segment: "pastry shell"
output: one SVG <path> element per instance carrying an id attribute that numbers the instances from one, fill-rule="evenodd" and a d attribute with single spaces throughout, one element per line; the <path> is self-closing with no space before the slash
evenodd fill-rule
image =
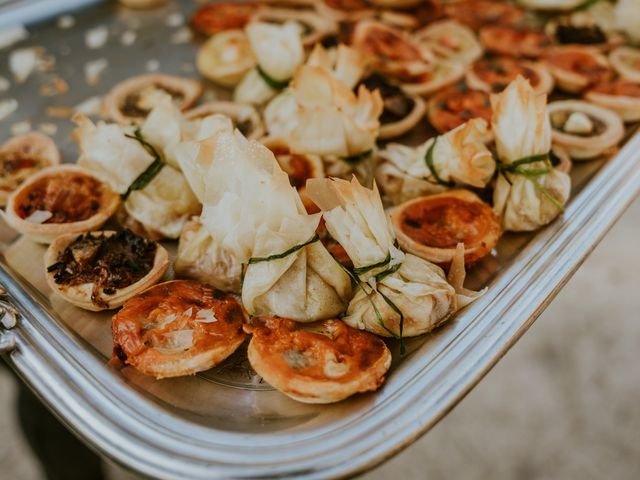
<path id="1" fill-rule="evenodd" d="M 499 57 L 486 61 L 495 61 L 516 62 L 524 68 L 530 70 L 537 78 L 537 85 L 533 85 L 531 76 L 519 70 L 518 74 L 529 80 L 536 94 L 548 94 L 553 90 L 555 82 L 553 77 L 547 68 L 543 64 L 533 61 L 523 61 L 507 57 Z M 478 75 L 475 69 L 475 65 L 471 65 L 466 73 L 465 82 L 471 89 L 483 91 L 490 93 L 499 93 L 500 90 L 493 88 L 491 84 L 487 82 Z M 505 87 L 511 82 L 505 82 Z M 479 61 L 484 63 L 484 60 Z M 515 80 L 515 76 L 514 78 L 510 80 Z"/>
<path id="2" fill-rule="evenodd" d="M 14 157 L 21 159 L 35 160 L 39 163 L 35 166 L 24 168 L 31 171 L 31 175 L 37 170 L 60 164 L 60 153 L 54 141 L 49 137 L 43 134 L 36 132 L 31 132 L 26 134 L 17 136 L 11 138 L 0 147 L 0 165 Z M 3 181 L 14 179 L 17 183 L 16 188 L 25 180 L 24 173 L 20 173 L 21 169 L 18 169 L 14 172 L 4 174 Z M 9 196 L 13 190 L 9 190 L 9 185 L 4 188 L 0 188 L 0 208 L 5 206 Z"/>
<path id="3" fill-rule="evenodd" d="M 622 46 L 613 50 L 609 55 L 609 60 L 612 67 L 621 77 L 628 80 L 640 83 L 640 49 L 627 46 Z"/>
<path id="4" fill-rule="evenodd" d="M 355 7 L 353 1 L 347 1 L 348 5 L 343 8 L 336 8 L 337 4 L 341 4 L 340 0 L 330 0 L 335 5 L 331 5 L 325 0 L 316 0 L 316 9 L 324 17 L 329 18 L 337 22 L 355 22 L 364 19 L 374 17 L 376 12 L 366 1 L 360 0 L 360 7 Z"/>
<path id="5" fill-rule="evenodd" d="M 547 108 L 549 116 L 553 119 L 554 113 L 564 111 L 581 112 L 600 121 L 605 125 L 605 129 L 602 133 L 588 137 L 566 133 L 556 128 L 552 119 L 552 134 L 553 144 L 565 149 L 573 160 L 588 160 L 609 152 L 615 149 L 624 136 L 624 124 L 618 115 L 610 110 L 581 100 L 564 100 L 550 103 Z"/>
<path id="6" fill-rule="evenodd" d="M 250 21 L 274 23 L 284 23 L 290 21 L 297 22 L 305 27 L 305 31 L 302 36 L 302 42 L 305 47 L 311 47 L 325 38 L 338 33 L 338 24 L 330 17 L 324 16 L 314 11 L 301 9 L 287 8 L 277 8 L 266 7 L 258 9 L 252 17 Z"/>
<path id="7" fill-rule="evenodd" d="M 165 274 L 169 266 L 169 256 L 167 252 L 161 245 L 157 244 L 155 256 L 152 268 L 143 278 L 125 288 L 119 289 L 112 295 L 102 294 L 100 299 L 107 304 L 103 306 L 98 305 L 91 300 L 94 282 L 70 286 L 56 284 L 53 273 L 46 272 L 46 277 L 49 287 L 65 299 L 69 303 L 86 310 L 95 312 L 119 308 L 129 299 L 158 282 Z M 44 256 L 44 263 L 45 269 L 57 262 L 60 254 L 82 234 L 74 233 L 59 236 L 49 246 Z M 118 233 L 114 231 L 102 231 L 98 232 L 89 232 L 88 235 L 96 236 L 101 235 L 109 237 Z"/>
<path id="8" fill-rule="evenodd" d="M 479 33 L 480 40 L 486 50 L 499 54 L 517 57 L 523 57 L 536 58 L 543 54 L 546 49 L 551 45 L 552 41 L 546 34 L 537 30 L 523 28 L 503 25 L 487 25 L 482 28 Z"/>
<path id="9" fill-rule="evenodd" d="M 563 46 L 550 49 L 542 59 L 542 63 L 544 64 L 555 79 L 557 87 L 569 93 L 580 93 L 591 85 L 608 80 L 613 75 L 607 58 L 595 49 L 587 47 L 577 46 Z M 573 55 L 578 55 L 584 58 L 589 57 L 599 67 L 599 72 L 595 72 L 592 79 L 590 75 L 574 71 L 572 69 L 557 65 L 553 60 L 560 56 L 570 56 Z M 583 66 L 584 62 L 578 62 L 579 65 Z"/>
<path id="10" fill-rule="evenodd" d="M 449 266 L 455 257 L 457 245 L 463 242 L 465 247 L 465 265 L 470 266 L 489 254 L 497 244 L 502 232 L 499 218 L 492 208 L 481 200 L 477 195 L 468 190 L 451 190 L 444 193 L 417 198 L 394 208 L 391 217 L 392 222 L 400 247 L 405 251 L 443 267 Z M 417 240 L 405 231 L 407 216 L 411 210 L 421 206 L 420 216 L 428 215 L 429 221 L 438 226 L 440 220 L 445 220 L 447 231 L 432 233 L 446 244 L 438 246 Z M 448 244 L 444 239 L 450 240 Z"/>
<path id="11" fill-rule="evenodd" d="M 640 120 L 640 95 L 634 96 L 622 94 L 615 94 L 607 93 L 595 90 L 590 90 L 585 95 L 585 99 L 592 103 L 610 110 L 618 114 L 623 121 L 628 123 L 635 122 Z M 621 83 L 630 83 L 640 91 L 640 85 L 631 82 L 619 81 Z"/>
<path id="12" fill-rule="evenodd" d="M 198 106 L 185 112 L 185 118 L 189 120 L 199 119 L 214 114 L 221 114 L 230 118 L 236 128 L 238 128 L 245 137 L 251 140 L 256 140 L 262 138 L 266 132 L 262 118 L 258 111 L 251 105 L 219 100 L 213 100 Z"/>
<path id="13" fill-rule="evenodd" d="M 438 57 L 460 62 L 467 65 L 475 61 L 483 55 L 483 47 L 479 42 L 474 32 L 467 26 L 462 24 L 455 20 L 442 20 L 430 24 L 413 35 L 413 39 L 419 44 L 431 49 Z M 462 47 L 461 51 L 455 51 L 455 47 Z M 451 36 L 457 37 L 455 41 L 451 41 Z"/>
<path id="14" fill-rule="evenodd" d="M 198 50 L 196 58 L 196 65 L 199 72 L 211 81 L 224 87 L 231 88 L 237 86 L 248 71 L 255 67 L 256 60 L 246 34 L 241 30 L 228 30 L 217 34 L 208 39 Z"/>
<path id="15" fill-rule="evenodd" d="M 5 213 L 5 219 L 9 225 L 20 233 L 39 243 L 50 243 L 62 234 L 79 234 L 98 229 L 114 214 L 121 202 L 120 196 L 116 193 L 105 183 L 83 168 L 73 165 L 59 165 L 44 169 L 27 180 L 15 191 L 9 196 Z M 79 176 L 85 176 L 98 183 L 101 196 L 101 202 L 96 212 L 85 220 L 63 223 L 39 223 L 27 221 L 18 214 L 17 209 L 30 191 L 41 184 L 45 180 L 52 177 Z"/>
<path id="16" fill-rule="evenodd" d="M 378 138 L 381 140 L 386 140 L 395 138 L 403 135 L 415 127 L 425 116 L 427 109 L 427 104 L 425 100 L 419 97 L 411 97 L 414 102 L 414 107 L 408 115 L 399 121 L 382 124 L 381 125 Z"/>
<path id="17" fill-rule="evenodd" d="M 336 319 L 302 325 L 291 320 L 278 318 L 254 318 L 251 324 L 245 325 L 245 331 L 253 334 L 248 350 L 248 357 L 253 369 L 272 386 L 296 401 L 313 404 L 325 404 L 338 402 L 358 393 L 377 390 L 383 383 L 392 359 L 390 351 L 382 340 L 373 334 L 355 329 Z"/>
<path id="18" fill-rule="evenodd" d="M 103 100 L 103 106 L 104 114 L 112 120 L 118 123 L 123 124 L 139 123 L 143 121 L 145 116 L 127 115 L 122 109 L 128 97 L 144 90 L 145 88 L 155 86 L 173 92 L 179 93 L 181 96 L 178 106 L 183 111 L 189 108 L 195 103 L 202 93 L 202 86 L 199 81 L 187 78 L 163 74 L 154 73 L 135 76 L 117 84 L 112 89 Z"/>

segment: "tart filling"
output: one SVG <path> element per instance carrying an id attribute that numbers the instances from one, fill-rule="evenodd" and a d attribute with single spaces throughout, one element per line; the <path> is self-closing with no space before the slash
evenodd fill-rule
<path id="1" fill-rule="evenodd" d="M 518 23 L 524 18 L 524 12 L 519 8 L 511 4 L 492 1 L 474 0 L 465 0 L 461 1 L 448 3 L 444 8 L 447 16 L 455 19 L 469 26 L 476 31 L 486 25 L 494 24 L 503 25 L 513 25 Z"/>
<path id="2" fill-rule="evenodd" d="M 50 246 L 45 256 L 45 263 L 47 267 L 47 280 L 52 289 L 56 291 L 71 303 L 87 310 L 98 311 L 118 308 L 127 300 L 156 282 L 163 276 L 169 266 L 169 258 L 166 250 L 154 242 L 142 238 L 127 230 L 116 232 L 111 231 L 64 235 L 56 239 Z"/>
<path id="3" fill-rule="evenodd" d="M 60 164 L 60 154 L 52 139 L 42 134 L 36 133 L 27 133 L 10 139 L 0 147 L 0 206 L 5 206 L 9 195 L 23 182 L 35 173 L 44 168 Z"/>
<path id="4" fill-rule="evenodd" d="M 251 140 L 262 138 L 265 133 L 265 127 L 261 117 L 257 110 L 251 105 L 240 104 L 232 102 L 215 100 L 207 102 L 185 113 L 185 119 L 192 120 L 203 118 L 215 114 L 221 114 L 227 116 L 232 120 L 234 127 L 238 129 L 244 136 Z"/>
<path id="5" fill-rule="evenodd" d="M 586 47 L 568 46 L 564 47 L 557 47 L 551 50 L 544 56 L 543 61 L 555 79 L 558 87 L 570 93 L 577 93 L 611 79 L 613 74 L 606 57 L 595 51 Z"/>
<path id="6" fill-rule="evenodd" d="M 615 112 L 626 122 L 634 122 L 640 120 L 640 83 L 623 80 L 617 80 L 611 82 L 601 83 L 586 93 L 585 98 L 589 101 L 602 107 L 607 108 Z"/>
<path id="7" fill-rule="evenodd" d="M 519 57 L 523 56 L 528 57 L 539 57 L 547 47 L 551 45 L 551 39 L 545 34 L 536 30 L 499 25 L 490 25 L 482 28 L 479 33 L 480 40 L 487 50 L 498 54 Z"/>
<path id="8" fill-rule="evenodd" d="M 500 219 L 490 206 L 486 204 L 475 194 L 467 190 L 453 190 L 442 194 L 418 198 L 397 207 L 392 214 L 392 220 L 400 246 L 403 250 L 442 266 L 448 266 L 454 258 L 458 244 L 464 244 L 465 258 L 465 265 L 471 265 L 490 253 L 497 243 L 501 235 Z"/>
<path id="9" fill-rule="evenodd" d="M 132 366 L 142 373 L 159 379 L 191 375 L 207 370 L 219 364 L 227 358 L 244 342 L 245 335 L 241 329 L 246 315 L 235 297 L 199 283 L 190 281 L 174 281 L 157 285 L 130 299 L 112 319 L 112 331 L 114 343 L 114 357 L 125 364 Z"/>
<path id="10" fill-rule="evenodd" d="M 329 320 L 303 325 L 288 319 L 276 318 L 254 318 L 251 324 L 244 325 L 245 331 L 253 334 L 248 350 L 249 361 L 256 372 L 275 388 L 295 400 L 306 403 L 324 404 L 338 402 L 357 393 L 377 390 L 383 383 L 391 362 L 391 354 L 383 341 L 374 335 L 350 327 L 339 320 Z"/>
<path id="11" fill-rule="evenodd" d="M 545 94 L 553 91 L 554 81 L 552 76 L 545 67 L 536 62 L 521 61 L 517 59 L 509 57 L 494 57 L 477 61 L 466 73 L 466 82 L 470 88 L 491 93 L 498 93 L 502 91 L 513 81 L 519 76 L 521 76 L 529 81 L 535 92 L 539 94 Z"/>
<path id="12" fill-rule="evenodd" d="M 201 46 L 196 57 L 196 65 L 200 73 L 210 80 L 225 87 L 235 87 L 249 70 L 255 67 L 256 61 L 247 36 L 242 30 L 230 30 L 214 35 Z"/>
<path id="13" fill-rule="evenodd" d="M 5 218 L 11 227 L 38 242 L 49 243 L 60 235 L 67 233 L 81 233 L 99 228 L 113 215 L 120 203 L 120 197 L 107 185 L 80 167 L 69 165 L 48 167 L 26 181 L 9 197 Z"/>
<path id="14" fill-rule="evenodd" d="M 572 158 L 578 160 L 590 159 L 606 153 L 617 146 L 624 136 L 624 127 L 621 119 L 617 114 L 607 109 L 579 100 L 556 101 L 548 105 L 548 110 L 552 127 L 553 143 L 565 149 Z"/>
<path id="15" fill-rule="evenodd" d="M 243 29 L 249 22 L 258 7 L 256 2 L 218 2 L 204 5 L 198 9 L 191 19 L 192 27 L 198 32 L 210 36 L 220 32 L 228 30 Z"/>
<path id="16" fill-rule="evenodd" d="M 488 122 L 491 120 L 492 112 L 489 95 L 486 91 L 468 89 L 465 84 L 459 84 L 443 90 L 432 97 L 429 102 L 428 117 L 431 124 L 439 133 L 445 133 L 461 125 L 474 118 L 483 118 Z"/>
<path id="17" fill-rule="evenodd" d="M 252 17 L 252 21 L 280 24 L 287 22 L 294 22 L 300 26 L 302 31 L 302 41 L 304 45 L 308 47 L 312 46 L 326 38 L 338 33 L 338 25 L 333 21 L 320 15 L 313 11 L 287 8 L 267 8 L 258 10 Z"/>
<path id="18" fill-rule="evenodd" d="M 196 80 L 161 74 L 147 74 L 130 78 L 116 85 L 104 99 L 104 113 L 114 121 L 122 124 L 141 123 L 153 108 L 167 101 L 171 101 L 181 110 L 185 110 L 192 106 L 202 93 L 202 85 Z"/>

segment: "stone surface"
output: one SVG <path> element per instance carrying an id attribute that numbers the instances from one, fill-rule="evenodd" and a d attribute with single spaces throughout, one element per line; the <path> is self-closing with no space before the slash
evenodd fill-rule
<path id="1" fill-rule="evenodd" d="M 640 255 L 633 250 L 640 237 L 640 201 L 637 201 L 528 333 L 485 379 L 455 410 L 428 434 L 405 451 L 376 470 L 364 476 L 364 480 L 379 480 L 393 478 L 412 479 L 585 479 L 634 480 L 640 477 L 640 378 L 637 365 L 640 340 Z M 0 444 L 0 480 L 38 480 L 40 473 L 18 431 L 12 408 L 14 386 L 8 373 L 0 369 L 0 430 L 3 440 Z M 110 465 L 108 470 L 112 480 L 135 480 L 135 476 Z"/>

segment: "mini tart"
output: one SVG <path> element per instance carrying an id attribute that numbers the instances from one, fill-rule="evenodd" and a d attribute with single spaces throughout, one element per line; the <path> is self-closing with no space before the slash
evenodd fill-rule
<path id="1" fill-rule="evenodd" d="M 394 9 L 409 9 L 415 7 L 417 7 L 423 3 L 424 3 L 424 0 L 368 0 L 368 3 L 374 5 L 378 7 Z"/>
<path id="2" fill-rule="evenodd" d="M 325 173 L 321 156 L 308 154 L 292 154 L 284 139 L 276 137 L 269 137 L 262 140 L 262 143 L 274 154 L 279 165 L 288 175 L 292 186 L 296 188 L 307 210 L 315 208 L 315 204 L 305 194 L 307 180 L 313 178 L 325 178 Z"/>
<path id="3" fill-rule="evenodd" d="M 205 103 L 193 109 L 189 110 L 185 113 L 185 118 L 190 120 L 202 118 L 210 115 L 217 114 L 227 115 L 233 122 L 235 127 L 247 138 L 251 140 L 256 140 L 262 138 L 265 134 L 266 130 L 261 116 L 257 110 L 251 105 L 225 101 L 221 101 L 213 100 Z"/>
<path id="4" fill-rule="evenodd" d="M 203 284 L 191 281 L 174 281 L 157 285 L 130 299 L 112 319 L 112 332 L 114 344 L 114 357 L 144 374 L 158 379 L 192 375 L 212 368 L 221 363 L 237 350 L 246 337 L 241 327 L 247 316 L 234 296 L 221 292 Z"/>
<path id="5" fill-rule="evenodd" d="M 586 93 L 585 99 L 595 104 L 613 111 L 617 113 L 625 122 L 635 122 L 640 120 L 640 83 L 623 80 L 618 80 L 610 82 L 601 83 Z"/>
<path id="6" fill-rule="evenodd" d="M 316 4 L 316 8 L 319 13 L 324 16 L 338 22 L 354 22 L 366 18 L 372 18 L 375 14 L 375 10 L 371 7 L 370 2 L 363 0 L 317 0 Z"/>
<path id="7" fill-rule="evenodd" d="M 216 34 L 210 38 L 199 48 L 196 59 L 196 65 L 199 72 L 208 79 L 224 87 L 235 87 L 249 70 L 255 67 L 256 60 L 246 34 L 241 30 L 230 30 Z"/>
<path id="8" fill-rule="evenodd" d="M 537 62 L 524 61 L 509 57 L 492 57 L 477 61 L 467 70 L 465 80 L 469 88 L 497 94 L 502 91 L 519 76 L 527 79 L 537 94 L 549 94 L 554 88 L 554 78 L 543 65 Z"/>
<path id="9" fill-rule="evenodd" d="M 544 33 L 536 30 L 525 28 L 500 25 L 489 25 L 482 28 L 479 33 L 479 37 L 481 42 L 488 51 L 499 54 L 517 57 L 528 57 L 535 58 L 541 56 L 547 48 L 551 46 L 552 42 L 551 38 Z"/>
<path id="10" fill-rule="evenodd" d="M 194 30 L 205 35 L 210 36 L 223 31 L 242 29 L 248 24 L 252 16 L 258 8 L 257 2 L 212 2 L 201 6 L 194 14 L 191 19 L 191 24 Z"/>
<path id="11" fill-rule="evenodd" d="M 376 13 L 376 17 L 383 22 L 402 29 L 415 30 L 430 24 L 442 18 L 444 13 L 440 0 L 423 0 L 417 4 L 407 9 L 400 9 L 396 10 L 386 9 L 379 9 Z"/>
<path id="12" fill-rule="evenodd" d="M 597 24 L 577 25 L 571 24 L 571 17 L 562 19 L 557 22 L 548 22 L 544 30 L 554 37 L 557 42 L 562 45 L 587 46 L 587 45 L 602 51 L 607 51 L 624 43 L 624 36 L 616 33 L 605 33 Z"/>
<path id="13" fill-rule="evenodd" d="M 460 62 L 466 65 L 472 63 L 483 55 L 483 50 L 474 33 L 470 28 L 454 20 L 444 20 L 430 24 L 425 28 L 415 33 L 413 37 L 416 43 L 429 49 L 440 58 L 456 62 Z"/>
<path id="14" fill-rule="evenodd" d="M 302 324 L 283 318 L 254 318 L 251 323 L 245 325 L 245 332 L 254 334 L 248 348 L 248 358 L 254 370 L 276 389 L 293 399 L 304 403 L 323 404 L 338 402 L 358 393 L 377 390 L 383 383 L 391 362 L 391 354 L 383 341 L 375 335 L 349 327 L 341 321 L 336 319 L 308 324 Z"/>
<path id="15" fill-rule="evenodd" d="M 143 121 L 152 109 L 169 96 L 174 103 L 182 110 L 186 110 L 194 104 L 202 93 L 202 86 L 199 81 L 191 79 L 163 74 L 146 74 L 130 78 L 116 85 L 104 99 L 104 114 L 114 121 L 123 124 L 139 123 Z"/>
<path id="16" fill-rule="evenodd" d="M 0 147 L 0 207 L 4 207 L 10 194 L 23 182 L 35 173 L 44 168 L 60 164 L 60 154 L 53 140 L 48 136 L 34 132 L 33 132 L 11 138 Z"/>
<path id="17" fill-rule="evenodd" d="M 390 84 L 381 75 L 375 74 L 364 79 L 361 84 L 366 86 L 370 91 L 378 90 L 382 97 L 384 104 L 384 109 L 380 119 L 381 125 L 378 138 L 384 140 L 395 138 L 400 136 L 408 132 L 416 126 L 422 119 L 426 112 L 426 103 L 422 98 L 408 95 L 400 87 Z"/>
<path id="18" fill-rule="evenodd" d="M 611 65 L 619 75 L 625 79 L 637 82 L 640 82 L 640 49 L 626 46 L 621 46 L 612 51 L 609 56 L 609 60 Z"/>
<path id="19" fill-rule="evenodd" d="M 120 232 L 109 231 L 62 235 L 52 242 L 44 256 L 47 273 L 46 277 L 50 288 L 72 304 L 89 311 L 101 311 L 119 308 L 126 301 L 159 281 L 166 272 L 169 265 L 169 257 L 167 251 L 159 245 L 125 230 Z"/>
<path id="20" fill-rule="evenodd" d="M 302 26 L 303 31 L 302 36 L 303 45 L 308 47 L 312 46 L 326 38 L 338 33 L 338 24 L 330 18 L 322 16 L 314 11 L 289 8 L 261 8 L 252 17 L 252 21 L 275 23 L 295 22 Z"/>
<path id="21" fill-rule="evenodd" d="M 617 114 L 609 110 L 584 101 L 576 100 L 554 101 L 548 105 L 548 112 L 551 121 L 553 144 L 562 147 L 574 160 L 583 160 L 590 159 L 609 152 L 617 147 L 618 143 L 624 138 L 624 124 Z M 569 127 L 571 116 L 577 114 L 571 122 L 580 126 L 586 123 L 591 126 L 590 132 L 586 127 L 579 130 L 575 126 Z"/>
<path id="22" fill-rule="evenodd" d="M 74 233 L 79 234 L 100 228 L 114 213 L 120 204 L 120 196 L 106 184 L 82 168 L 74 165 L 61 165 L 47 168 L 32 176 L 8 197 L 5 219 L 11 227 L 35 241 L 42 243 L 50 243 L 60 235 Z"/>
<path id="23" fill-rule="evenodd" d="M 445 193 L 418 198 L 398 206 L 393 211 L 391 218 L 401 249 L 441 266 L 449 266 L 455 256 L 457 244 L 463 243 L 465 248 L 465 265 L 469 266 L 486 256 L 495 248 L 502 233 L 499 217 L 490 206 L 485 203 L 475 194 L 467 190 L 452 190 Z"/>
<path id="24" fill-rule="evenodd" d="M 401 84 L 402 88 L 408 93 L 415 95 L 429 96 L 458 81 L 464 77 L 465 69 L 465 65 L 460 63 L 443 60 L 435 64 L 431 72 L 414 77 L 404 78 Z"/>
<path id="25" fill-rule="evenodd" d="M 428 116 L 429 121 L 434 128 L 440 133 L 445 133 L 459 126 L 473 118 L 482 118 L 489 122 L 491 121 L 492 113 L 489 94 L 485 91 L 468 89 L 464 84 L 457 84 L 441 91 L 433 96 L 429 101 Z"/>
<path id="26" fill-rule="evenodd" d="M 613 72 L 606 57 L 595 50 L 587 47 L 569 46 L 551 48 L 542 59 L 543 63 L 554 77 L 558 88 L 570 93 L 578 93 L 590 87 L 609 80 L 613 77 Z"/>
<path id="27" fill-rule="evenodd" d="M 523 19 L 524 15 L 523 10 L 511 4 L 493 1 L 473 0 L 465 0 L 448 3 L 444 6 L 446 16 L 453 18 L 477 31 L 477 30 L 486 25 L 494 24 L 503 25 L 513 25 L 517 24 Z"/>

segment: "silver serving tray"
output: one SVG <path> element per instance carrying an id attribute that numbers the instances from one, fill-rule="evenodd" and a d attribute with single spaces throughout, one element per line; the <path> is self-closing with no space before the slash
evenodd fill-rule
<path id="1" fill-rule="evenodd" d="M 250 369 L 241 351 L 216 369 L 194 377 L 160 381 L 147 378 L 128 368 L 118 372 L 106 365 L 112 349 L 109 314 L 89 314 L 65 303 L 45 286 L 42 247 L 17 236 L 5 226 L 0 229 L 0 309 L 3 315 L 0 327 L 0 350 L 15 370 L 65 424 L 95 449 L 134 470 L 157 478 L 329 478 L 350 476 L 371 468 L 408 446 L 441 419 L 497 362 L 536 319 L 640 191 L 640 135 L 634 135 L 614 158 L 577 165 L 573 170 L 574 195 L 563 217 L 535 235 L 506 235 L 495 254 L 471 270 L 470 287 L 491 286 L 487 294 L 434 334 L 408 341 L 408 354 L 401 359 L 396 345 L 391 344 L 395 359 L 386 384 L 379 392 L 329 406 L 301 405 L 271 389 Z M 27 24 L 33 36 L 22 44 L 44 46 L 56 59 L 56 70 L 72 87 L 66 94 L 48 98 L 35 94 L 50 74 L 38 73 L 0 97 L 15 97 L 20 103 L 18 111 L 0 124 L 1 139 L 8 137 L 12 124 L 29 118 L 34 127 L 47 121 L 59 127 L 55 137 L 66 161 L 74 161 L 78 152 L 69 137 L 71 122 L 48 118 L 45 112 L 48 105 L 73 106 L 91 96 L 104 94 L 116 81 L 144 72 L 148 60 L 158 60 L 164 73 L 193 74 L 195 43 L 173 44 L 168 41 L 177 28 L 164 22 L 170 12 L 183 11 L 187 17 L 197 6 L 191 2 L 172 3 L 163 10 L 139 13 L 118 9 L 113 2 L 87 1 L 12 1 L 0 2 L 0 28 L 19 22 Z M 82 69 L 85 62 L 106 57 L 111 65 L 95 88 L 86 84 Z M 84 32 L 100 24 L 110 27 L 110 41 L 104 48 L 89 51 L 84 45 Z M 54 15 L 71 8 L 77 26 L 67 30 L 58 29 Z M 136 29 L 138 38 L 134 46 L 123 47 L 118 38 L 125 29 Z M 8 50 L 0 51 L 0 75 L 10 77 L 6 67 Z"/>

